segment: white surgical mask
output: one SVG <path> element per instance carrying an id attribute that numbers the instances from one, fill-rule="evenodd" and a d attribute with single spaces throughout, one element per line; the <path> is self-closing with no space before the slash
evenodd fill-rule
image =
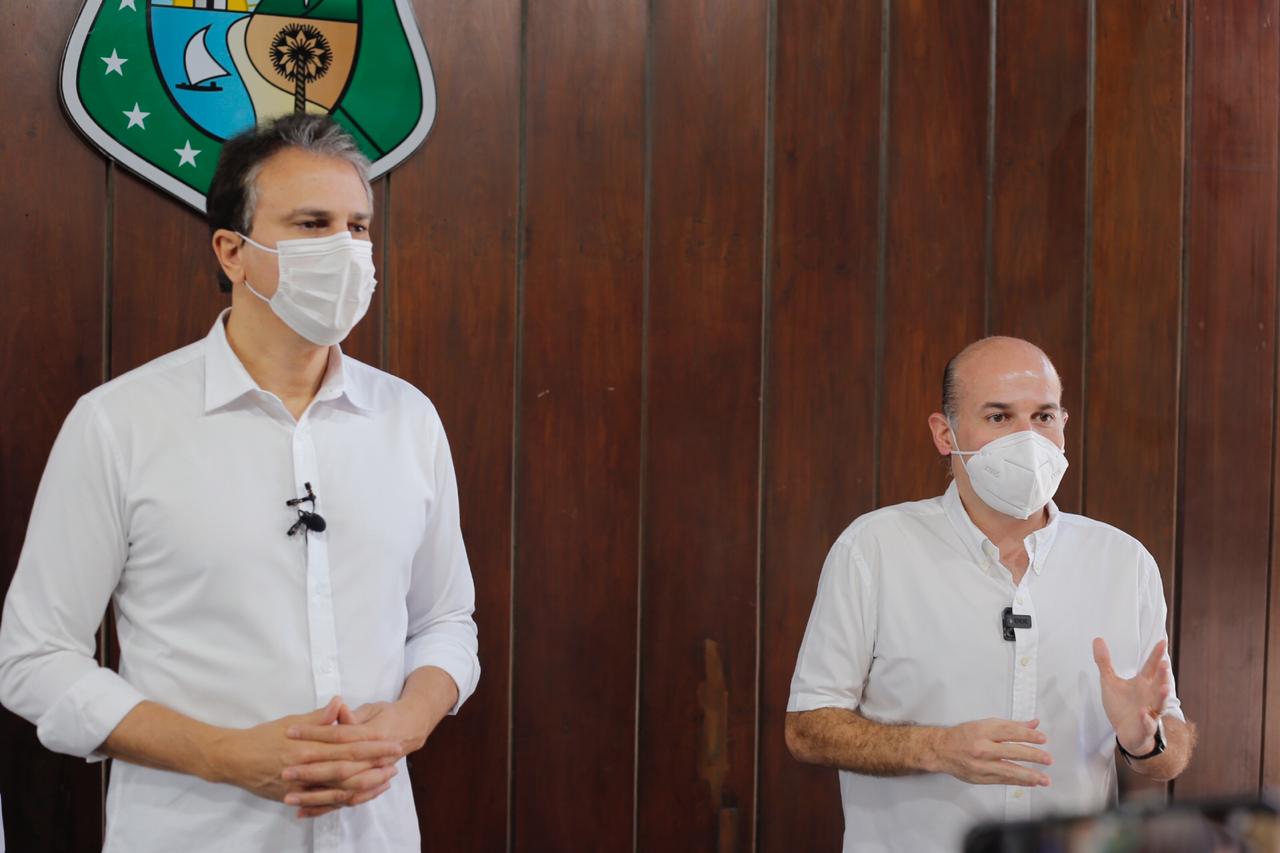
<path id="1" fill-rule="evenodd" d="M 328 236 L 278 241 L 276 250 L 263 246 L 245 235 L 238 235 L 251 245 L 278 256 L 279 276 L 277 290 L 271 298 L 265 297 L 245 281 L 250 292 L 267 303 L 282 321 L 301 336 L 318 345 L 331 345 L 341 342 L 367 311 L 376 285 L 371 242 L 353 238 L 348 230 Z"/>
<path id="2" fill-rule="evenodd" d="M 1068 465 L 1065 452 L 1042 434 L 1024 429 L 990 442 L 977 451 L 952 450 L 952 455 L 969 456 L 965 466 L 971 485 L 980 499 L 991 508 L 1003 514 L 1025 520 L 1046 506 L 1056 492 Z"/>

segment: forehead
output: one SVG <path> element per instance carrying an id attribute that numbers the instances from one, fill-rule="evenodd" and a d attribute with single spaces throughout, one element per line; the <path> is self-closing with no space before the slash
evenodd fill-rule
<path id="1" fill-rule="evenodd" d="M 1061 385 L 1055 369 L 1044 354 L 1031 346 L 997 345 L 980 350 L 967 356 L 956 365 L 958 391 L 962 403 L 971 406 L 982 406 L 990 402 L 1013 404 L 1023 402 L 1038 406 L 1047 403 L 1060 403 Z"/>
<path id="2" fill-rule="evenodd" d="M 295 148 L 286 148 L 264 161 L 255 180 L 256 213 L 268 213 L 302 208 L 346 213 L 357 212 L 367 214 L 371 213 L 368 192 L 354 164 L 341 158 L 321 155 Z"/>

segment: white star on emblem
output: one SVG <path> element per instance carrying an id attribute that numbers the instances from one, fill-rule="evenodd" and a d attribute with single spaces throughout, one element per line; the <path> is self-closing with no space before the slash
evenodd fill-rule
<path id="1" fill-rule="evenodd" d="M 100 57 L 108 65 L 105 72 L 106 76 L 113 72 L 123 76 L 122 66 L 128 59 L 119 57 L 114 48 L 111 57 Z"/>
<path id="2" fill-rule="evenodd" d="M 195 158 L 202 150 L 192 149 L 189 140 L 187 140 L 183 149 L 173 149 L 180 157 L 179 167 L 186 165 L 196 166 Z"/>
<path id="3" fill-rule="evenodd" d="M 139 105 L 136 101 L 132 111 L 124 111 L 123 114 L 129 119 L 129 123 L 126 129 L 132 128 L 136 126 L 145 129 L 144 119 L 150 115 L 150 113 L 141 111 Z"/>
<path id="4" fill-rule="evenodd" d="M 123 11 L 126 7 L 136 12 L 135 0 L 120 0 L 118 11 Z"/>

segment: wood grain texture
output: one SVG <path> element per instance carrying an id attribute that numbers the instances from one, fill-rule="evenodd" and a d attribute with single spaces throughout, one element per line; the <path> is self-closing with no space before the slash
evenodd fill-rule
<path id="1" fill-rule="evenodd" d="M 1184 89 L 1182 78 L 1167 71 L 1184 63 L 1185 7 L 1159 0 L 1134 5 L 1098 4 L 1091 268 L 1090 338 L 1086 386 L 1088 390 L 1085 466 L 1090 475 L 1084 497 L 1085 511 L 1092 517 L 1111 523 L 1139 539 L 1160 565 L 1168 603 L 1173 604 L 1178 461 L 1178 402 L 1179 332 L 1181 321 Z"/>
<path id="2" fill-rule="evenodd" d="M 120 169 L 114 184 L 111 272 L 111 375 L 118 376 L 162 355 L 205 337 L 219 312 L 230 304 L 230 296 L 219 292 L 216 275 L 218 268 L 203 215 Z"/>
<path id="3" fill-rule="evenodd" d="M 1054 362 L 1064 385 L 1063 404 L 1070 413 L 1082 413 L 1084 345 L 1082 327 L 1085 302 L 1085 237 L 1089 12 L 1087 0 L 1031 0 L 998 5 L 991 270 L 988 304 L 989 334 L 1005 334 L 1025 338 L 1042 347 Z M 1064 511 L 1079 512 L 1083 470 L 1082 417 L 1067 418 L 1066 445 L 1071 464 L 1054 500 Z"/>
<path id="4" fill-rule="evenodd" d="M 527 5 L 524 269 L 518 416 L 517 504 L 514 609 L 513 833 L 516 850 L 624 850 L 633 844 L 634 752 L 643 282 L 645 57 L 648 4 L 637 0 L 572 0 L 568 3 Z"/>
<path id="5" fill-rule="evenodd" d="M 791 678 L 826 552 L 844 526 L 874 506 L 876 286 L 878 267 L 879 145 L 881 116 L 881 4 L 782 0 L 778 3 L 774 131 L 774 195 L 765 430 L 759 759 L 758 850 L 762 853 L 787 853 L 802 845 L 813 850 L 839 850 L 843 822 L 836 772 L 795 762 L 782 737 Z"/>
<path id="6" fill-rule="evenodd" d="M 75 401 L 103 379 L 103 301 L 107 165 L 63 117 L 56 95 L 60 58 L 79 6 L 66 4 L 10 4 L 0 9 L 0 33 L 4 33 L 5 61 L 0 77 L 8 117 L 0 128 L 0 242 L 8 259 L 0 295 L 0 394 L 6 402 L 0 446 L 0 596 L 7 592 L 21 549 L 36 488 L 56 434 Z M 99 848 L 101 841 L 101 788 L 99 768 L 80 759 L 50 753 L 38 743 L 34 726 L 0 709 L 0 787 L 8 849 L 72 853 Z"/>
<path id="7" fill-rule="evenodd" d="M 418 3 L 417 16 L 433 58 L 440 109 L 438 124 L 423 149 L 390 176 L 390 214 L 382 233 L 391 257 L 387 272 L 389 370 L 420 387 L 435 402 L 449 436 L 459 487 L 463 531 L 475 585 L 482 674 L 475 694 L 456 717 L 447 719 L 410 763 L 424 849 L 481 853 L 506 849 L 508 837 L 508 745 L 513 405 L 519 126 L 519 3 L 515 0 L 476 0 L 466 6 L 432 2 Z"/>
<path id="8" fill-rule="evenodd" d="M 1277 104 L 1280 3 L 1226 0 L 1194 7 L 1189 182 L 1187 337 L 1184 365 L 1185 433 L 1181 544 L 1179 690 L 1189 714 L 1201 723 L 1200 757 L 1173 786 L 1178 798 L 1255 792 L 1260 777 L 1271 496 L 1271 443 L 1275 369 Z"/>
<path id="9" fill-rule="evenodd" d="M 753 850 L 756 701 L 757 530 L 761 375 L 762 258 L 767 6 L 763 0 L 670 0 L 652 5 L 653 69 L 646 452 L 642 533 L 642 619 L 637 802 L 638 850 L 666 851 L 677 838 L 692 848 L 724 852 Z"/>
<path id="10" fill-rule="evenodd" d="M 938 4 L 917 0 L 892 3 L 890 58 L 887 263 L 880 400 L 878 504 L 884 505 L 936 496 L 946 488 L 946 472 L 931 441 L 926 417 L 940 408 L 942 369 L 953 354 L 983 334 L 985 290 L 984 274 L 987 93 L 989 74 L 989 6 L 985 3 Z"/>
<path id="11" fill-rule="evenodd" d="M 1085 383 L 1088 404 L 1083 417 L 1085 487 L 1082 506 L 1089 516 L 1114 525 L 1140 540 L 1160 566 L 1173 637 L 1179 454 L 1179 394 L 1176 380 L 1180 360 L 1184 95 L 1183 77 L 1168 72 L 1184 65 L 1185 5 L 1161 0 L 1125 4 L 1097 3 L 1090 306 L 1088 315 L 1089 345 Z M 1118 762 L 1123 796 L 1163 796 L 1167 786 L 1150 782 Z"/>

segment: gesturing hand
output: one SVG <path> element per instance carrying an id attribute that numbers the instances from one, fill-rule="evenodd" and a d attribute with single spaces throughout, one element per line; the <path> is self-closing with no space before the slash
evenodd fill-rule
<path id="1" fill-rule="evenodd" d="M 287 737 L 285 731 L 299 727 L 331 730 L 345 709 L 336 696 L 327 706 L 307 714 L 288 716 L 247 729 L 231 731 L 222 742 L 219 759 L 221 780 L 245 789 L 258 796 L 300 806 L 299 816 L 315 816 L 311 809 L 363 802 L 382 792 L 397 771 L 394 765 L 403 753 L 399 742 L 382 739 L 366 739 L 353 743 L 337 743 Z M 291 771 L 303 766 L 309 769 L 305 776 Z"/>
<path id="2" fill-rule="evenodd" d="M 1099 671 L 1103 707 L 1116 732 L 1120 745 L 1132 755 L 1144 755 L 1154 749 L 1157 724 L 1165 703 L 1172 690 L 1172 678 L 1168 662 L 1164 658 L 1168 642 L 1163 640 L 1157 644 L 1140 670 L 1132 679 L 1122 679 L 1115 673 L 1106 641 L 1096 637 L 1093 641 L 1094 659 Z"/>
<path id="3" fill-rule="evenodd" d="M 942 729 L 934 745 L 935 756 L 934 769 L 973 784 L 998 784 L 1028 786 L 1048 786 L 1050 781 L 1047 775 L 1014 762 L 1026 762 L 1048 766 L 1053 762 L 1048 752 L 1026 744 L 1045 744 L 1048 738 L 1037 729 L 1040 720 L 1018 722 L 999 719 L 984 719 Z"/>

